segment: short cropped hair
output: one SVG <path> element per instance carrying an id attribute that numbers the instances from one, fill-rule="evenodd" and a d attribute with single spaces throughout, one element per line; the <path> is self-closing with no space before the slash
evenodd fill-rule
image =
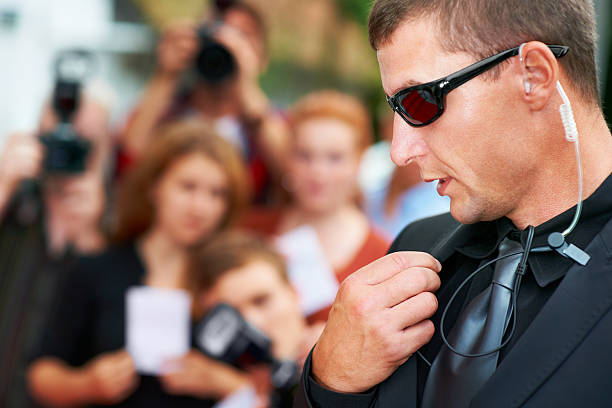
<path id="1" fill-rule="evenodd" d="M 228 231 L 219 234 L 209 242 L 192 252 L 188 266 L 188 275 L 189 287 L 196 297 L 209 290 L 227 273 L 233 270 L 244 267 L 252 263 L 259 261 L 269 264 L 277 271 L 282 281 L 289 284 L 285 259 L 260 237 L 243 231 Z"/>
<path id="2" fill-rule="evenodd" d="M 333 90 L 320 90 L 308 94 L 296 102 L 289 111 L 289 121 L 291 126 L 294 130 L 304 121 L 316 118 L 333 118 L 341 121 L 353 128 L 357 137 L 356 144 L 358 152 L 364 151 L 372 142 L 373 138 L 371 117 L 368 111 L 361 101 L 356 97 Z"/>
<path id="3" fill-rule="evenodd" d="M 595 14 L 592 0 L 376 0 L 371 11 L 369 21 L 369 37 L 371 45 L 375 50 L 389 41 L 392 35 L 402 22 L 429 16 L 434 17 L 438 23 L 437 27 L 441 45 L 446 52 L 466 52 L 478 59 L 482 59 L 504 50 L 518 46 L 522 43 L 535 40 L 548 44 L 566 45 L 571 49 L 567 56 L 559 60 L 573 86 L 585 99 L 601 105 L 599 93 L 597 71 L 595 58 L 596 40 Z M 496 79 L 500 71 L 500 67 L 491 71 L 489 79 Z"/>

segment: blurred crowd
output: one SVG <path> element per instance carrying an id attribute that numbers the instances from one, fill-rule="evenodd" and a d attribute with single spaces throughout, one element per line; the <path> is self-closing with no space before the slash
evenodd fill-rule
<path id="1" fill-rule="evenodd" d="M 290 407 L 298 370 L 323 329 L 340 282 L 361 267 L 385 254 L 393 237 L 411 220 L 448 211 L 449 202 L 435 193 L 435 186 L 422 183 L 416 167 L 396 168 L 389 163 L 392 115 L 380 118 L 376 132 L 369 112 L 357 97 L 332 89 L 315 90 L 285 109 L 277 108 L 258 85 L 258 77 L 266 68 L 268 56 L 266 25 L 258 11 L 244 2 L 216 2 L 216 11 L 198 26 L 179 22 L 163 32 L 157 46 L 157 66 L 139 101 L 119 128 L 111 128 L 109 92 L 105 85 L 80 82 L 71 74 L 57 79 L 55 88 L 31 132 L 10 134 L 0 153 L 0 403 L 4 407 L 52 406 L 199 407 Z M 147 353 L 164 356 L 164 362 L 151 368 L 137 347 L 139 319 L 151 295 L 162 312 L 152 314 L 153 328 L 145 338 Z M 187 328 L 175 335 L 163 313 L 181 303 L 177 299 L 188 299 Z M 188 348 L 182 352 L 168 351 L 169 338 L 184 338 Z M 136 287 L 150 289 L 140 299 L 131 290 Z"/>

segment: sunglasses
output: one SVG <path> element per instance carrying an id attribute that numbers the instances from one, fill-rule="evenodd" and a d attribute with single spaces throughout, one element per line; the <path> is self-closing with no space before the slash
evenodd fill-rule
<path id="1" fill-rule="evenodd" d="M 509 58 L 519 54 L 520 46 L 506 50 L 477 62 L 445 77 L 426 83 L 406 88 L 387 98 L 390 107 L 396 112 L 410 125 L 414 127 L 420 127 L 425 126 L 433 122 L 441 116 L 445 109 L 444 100 L 446 94 Z M 547 45 L 557 59 L 567 54 L 569 47 L 557 45 Z"/>

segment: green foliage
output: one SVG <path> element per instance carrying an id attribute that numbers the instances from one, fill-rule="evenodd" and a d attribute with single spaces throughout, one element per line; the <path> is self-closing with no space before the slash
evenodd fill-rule
<path id="1" fill-rule="evenodd" d="M 363 26 L 366 26 L 369 13 L 371 6 L 371 2 L 367 0 L 336 0 L 339 9 L 341 13 L 344 18 L 351 19 Z"/>

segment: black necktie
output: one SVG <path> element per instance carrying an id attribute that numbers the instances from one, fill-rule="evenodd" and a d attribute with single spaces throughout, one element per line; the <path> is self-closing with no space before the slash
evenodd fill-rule
<path id="1" fill-rule="evenodd" d="M 510 320 L 512 292 L 517 267 L 522 256 L 518 254 L 500 260 L 496 263 L 492 284 L 474 298 L 460 315 L 449 335 L 448 341 L 454 349 L 464 354 L 473 354 L 484 353 L 497 348 L 502 344 L 502 338 Z M 464 357 L 453 352 L 444 344 L 432 365 L 425 387 L 422 404 L 422 408 L 458 408 L 468 407 L 470 402 L 477 392 L 496 370 L 499 351 L 479 357 Z M 505 238 L 499 246 L 499 257 L 523 250 L 520 243 Z"/>

